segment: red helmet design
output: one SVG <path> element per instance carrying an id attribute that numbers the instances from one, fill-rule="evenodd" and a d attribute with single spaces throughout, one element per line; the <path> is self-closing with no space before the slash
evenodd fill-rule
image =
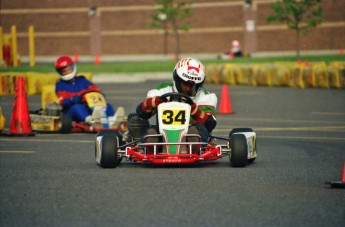
<path id="1" fill-rule="evenodd" d="M 62 56 L 58 58 L 55 64 L 55 68 L 57 72 L 58 72 L 62 79 L 67 81 L 73 79 L 76 75 L 76 66 L 73 60 L 68 56 Z M 65 70 L 69 67 L 70 67 L 70 70 Z M 67 73 L 65 72 L 67 71 Z"/>

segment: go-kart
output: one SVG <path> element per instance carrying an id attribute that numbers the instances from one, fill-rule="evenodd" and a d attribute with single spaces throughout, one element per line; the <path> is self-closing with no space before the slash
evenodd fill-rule
<path id="1" fill-rule="evenodd" d="M 248 163 L 252 163 L 257 158 L 256 143 L 256 133 L 250 128 L 236 128 L 231 130 L 227 138 L 210 136 L 209 143 L 201 142 L 201 137 L 197 134 L 187 134 L 189 126 L 192 101 L 191 97 L 178 93 L 168 93 L 160 97 L 163 101 L 157 108 L 157 121 L 159 130 L 159 134 L 149 135 L 143 135 L 143 132 L 147 130 L 149 124 L 147 120 L 139 119 L 133 120 L 128 115 L 128 134 L 124 134 L 114 131 L 101 131 L 96 134 L 95 145 L 95 158 L 98 165 L 104 168 L 114 168 L 118 166 L 125 157 L 128 161 L 139 162 L 144 162 L 156 164 L 185 164 L 206 161 L 217 160 L 228 154 L 231 166 L 236 167 L 245 167 Z M 220 144 L 215 142 L 222 139 L 226 143 Z M 159 142 L 148 142 L 154 138 Z M 198 142 L 189 142 L 191 139 Z"/>
<path id="2" fill-rule="evenodd" d="M 105 98 L 103 94 L 97 91 L 89 91 L 81 94 L 83 102 L 85 102 L 91 110 L 95 109 L 104 115 L 94 118 L 91 123 L 73 121 L 70 115 L 62 113 L 62 108 L 57 102 L 47 103 L 45 107 L 35 111 L 30 111 L 30 118 L 32 130 L 38 132 L 54 133 L 55 132 L 60 133 L 83 132 L 98 132 L 102 130 L 110 130 L 127 131 L 127 122 L 125 116 L 120 116 L 120 118 L 116 120 L 116 124 L 111 124 L 117 126 L 112 126 L 108 120 L 104 112 L 107 104 Z"/>

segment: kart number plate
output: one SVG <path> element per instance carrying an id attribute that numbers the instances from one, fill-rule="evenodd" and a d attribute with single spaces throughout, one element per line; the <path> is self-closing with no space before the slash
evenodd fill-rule
<path id="1" fill-rule="evenodd" d="M 105 107 L 106 105 L 106 101 L 104 97 L 101 93 L 95 92 L 92 92 L 85 94 L 85 99 L 88 104 L 89 107 L 91 108 L 96 106 L 100 106 Z"/>
<path id="2" fill-rule="evenodd" d="M 175 109 L 177 110 L 166 109 L 162 109 L 161 112 L 162 119 L 162 123 L 165 125 L 184 125 L 186 122 L 186 112 L 185 110 L 181 110 Z"/>

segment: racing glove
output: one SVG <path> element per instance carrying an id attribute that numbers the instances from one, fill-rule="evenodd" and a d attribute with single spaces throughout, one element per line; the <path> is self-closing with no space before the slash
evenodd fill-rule
<path id="1" fill-rule="evenodd" d="M 141 107 L 142 111 L 147 112 L 151 112 L 155 110 L 160 103 L 162 103 L 162 101 L 159 96 L 155 96 L 155 97 L 146 98 L 141 104 Z"/>
<path id="2" fill-rule="evenodd" d="M 191 114 L 198 124 L 199 123 L 204 123 L 207 119 L 207 115 L 204 111 L 200 110 L 196 104 L 194 102 L 191 106 Z"/>
<path id="3" fill-rule="evenodd" d="M 76 96 L 72 96 L 70 99 L 72 102 L 76 104 L 81 102 L 82 98 L 81 95 L 74 95 Z"/>

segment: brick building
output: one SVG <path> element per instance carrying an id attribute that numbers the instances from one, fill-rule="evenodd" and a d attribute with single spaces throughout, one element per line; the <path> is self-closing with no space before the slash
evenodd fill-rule
<path id="1" fill-rule="evenodd" d="M 10 33 L 11 25 L 16 25 L 18 36 L 18 49 L 21 56 L 28 56 L 28 27 L 33 24 L 35 31 L 36 56 L 54 56 L 64 54 L 72 54 L 76 51 L 81 55 L 118 55 L 163 54 L 165 50 L 163 30 L 149 28 L 150 18 L 149 14 L 153 13 L 155 0 L 37 0 L 33 1 L 21 0 L 1 0 L 0 22 L 4 33 Z M 287 29 L 286 24 L 267 23 L 265 18 L 271 11 L 270 5 L 274 0 L 252 0 L 251 7 L 245 7 L 245 0 L 194 0 L 192 6 L 191 29 L 187 32 L 180 32 L 181 53 L 219 53 L 229 48 L 232 40 L 239 40 L 245 53 L 254 53 L 270 51 L 295 51 L 295 31 Z M 338 50 L 345 47 L 345 0 L 324 0 L 322 4 L 324 11 L 323 23 L 301 38 L 301 50 Z M 174 52 L 173 36 L 168 36 L 166 51 L 170 54 Z"/>

